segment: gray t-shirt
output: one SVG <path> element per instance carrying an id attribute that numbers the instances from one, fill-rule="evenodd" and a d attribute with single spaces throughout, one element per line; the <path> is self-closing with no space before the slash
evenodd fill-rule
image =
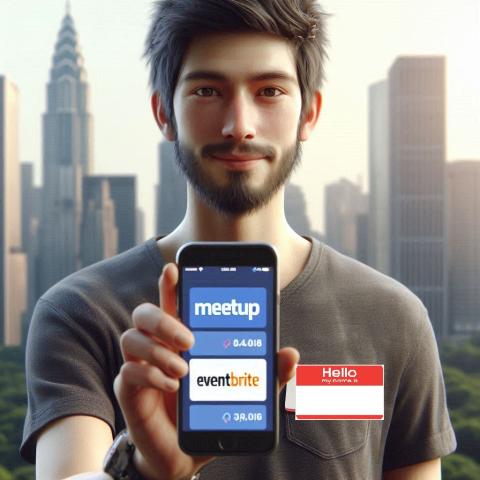
<path id="1" fill-rule="evenodd" d="M 426 309 L 418 298 L 403 285 L 365 265 L 341 254 L 314 238 L 305 236 L 313 245 L 305 269 L 280 292 L 280 346 L 294 346 L 300 351 L 300 364 L 384 364 L 384 420 L 334 420 L 296 421 L 294 413 L 285 411 L 285 388 L 280 395 L 280 440 L 278 448 L 271 455 L 230 457 L 219 457 L 202 469 L 202 477 L 209 480 L 272 479 L 382 479 L 382 470 L 394 469 L 446 455 L 456 450 L 456 441 L 447 410 L 444 383 L 435 339 Z M 72 274 L 47 291 L 37 303 L 30 326 L 27 344 L 26 368 L 28 393 L 28 407 L 20 453 L 29 462 L 35 462 L 36 433 L 46 424 L 59 417 L 78 414 L 95 416 L 107 422 L 115 435 L 126 426 L 113 392 L 113 382 L 123 362 L 118 337 L 131 326 L 131 313 L 138 304 L 145 302 L 159 304 L 158 280 L 164 263 L 156 243 L 156 237 L 143 244 Z"/>

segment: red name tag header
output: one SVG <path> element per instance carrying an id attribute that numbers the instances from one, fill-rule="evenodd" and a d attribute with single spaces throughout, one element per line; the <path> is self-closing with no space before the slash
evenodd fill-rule
<path id="1" fill-rule="evenodd" d="M 383 379 L 383 365 L 298 365 L 296 369 L 296 386 L 325 386 L 332 385 L 339 386 L 343 385 L 354 386 L 364 386 L 368 385 L 375 386 L 381 386 L 384 384 Z"/>

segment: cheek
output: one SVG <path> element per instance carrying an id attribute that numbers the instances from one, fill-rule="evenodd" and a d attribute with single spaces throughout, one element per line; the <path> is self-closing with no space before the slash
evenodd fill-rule
<path id="1" fill-rule="evenodd" d="M 211 109 L 204 105 L 193 104 L 195 103 L 186 101 L 178 108 L 178 114 L 177 121 L 180 139 L 183 137 L 189 140 L 198 141 L 202 142 L 206 139 L 218 136 L 218 132 L 221 131 L 220 116 Z"/>
<path id="2" fill-rule="evenodd" d="M 260 124 L 257 129 L 257 133 L 268 138 L 275 139 L 277 142 L 289 144 L 296 139 L 297 128 L 300 114 L 300 110 L 296 105 L 289 102 L 285 102 L 276 106 L 276 108 L 266 109 L 262 112 Z"/>

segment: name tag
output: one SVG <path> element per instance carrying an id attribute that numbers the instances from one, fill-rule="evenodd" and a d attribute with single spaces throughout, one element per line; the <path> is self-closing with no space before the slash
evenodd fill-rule
<path id="1" fill-rule="evenodd" d="M 287 384 L 285 407 L 287 411 L 295 411 L 295 419 L 303 420 L 384 420 L 384 365 L 322 365 L 297 365 L 295 376 Z"/>
<path id="2" fill-rule="evenodd" d="M 294 412 L 295 410 L 295 404 L 296 382 L 296 375 L 293 376 L 287 384 L 286 387 L 285 408 L 287 411 Z"/>

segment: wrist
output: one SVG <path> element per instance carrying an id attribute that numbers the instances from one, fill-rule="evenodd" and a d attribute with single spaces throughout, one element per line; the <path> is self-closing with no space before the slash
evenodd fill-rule
<path id="1" fill-rule="evenodd" d="M 133 463 L 136 469 L 143 478 L 145 480 L 158 480 L 158 475 L 149 468 L 144 458 L 138 449 L 135 450 L 133 457 Z"/>
<path id="2" fill-rule="evenodd" d="M 159 480 L 159 476 L 154 472 L 150 469 L 141 453 L 137 448 L 135 451 L 133 457 L 133 463 L 136 469 L 144 480 Z M 186 475 L 174 480 L 200 480 L 201 475 L 198 468 L 194 473 Z"/>

